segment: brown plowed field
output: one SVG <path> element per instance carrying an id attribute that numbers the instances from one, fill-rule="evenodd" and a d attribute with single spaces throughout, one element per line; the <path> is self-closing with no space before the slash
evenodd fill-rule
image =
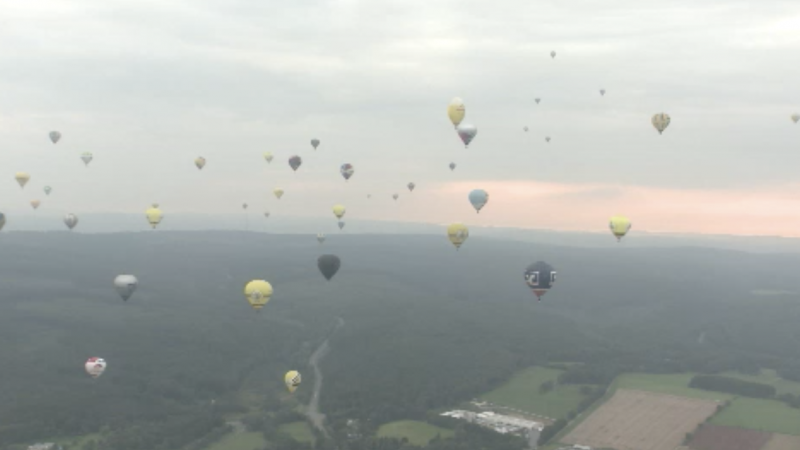
<path id="1" fill-rule="evenodd" d="M 560 441 L 569 444 L 586 445 L 595 448 L 613 448 L 619 450 L 672 450 L 681 445 L 687 433 L 694 431 L 697 426 L 716 411 L 717 403 L 711 400 L 695 399 L 640 391 L 620 389 L 612 397 Z"/>
<path id="2" fill-rule="evenodd" d="M 689 446 L 693 450 L 760 450 L 772 437 L 771 433 L 766 432 L 729 427 L 706 424 L 701 427 L 696 433 Z"/>
<path id="3" fill-rule="evenodd" d="M 800 436 L 794 436 L 778 434 L 774 434 L 772 438 L 762 450 L 800 450 Z"/>

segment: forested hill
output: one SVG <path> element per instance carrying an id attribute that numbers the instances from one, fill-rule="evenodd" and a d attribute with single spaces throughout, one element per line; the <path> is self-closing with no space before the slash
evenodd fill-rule
<path id="1" fill-rule="evenodd" d="M 347 322 L 331 339 L 331 353 L 323 360 L 324 386 L 320 405 L 335 430 L 346 418 L 361 418 L 374 425 L 391 419 L 422 417 L 429 409 L 456 404 L 502 382 L 517 368 L 550 361 L 581 361 L 591 366 L 659 371 L 744 369 L 761 366 L 790 369 L 800 359 L 800 279 L 794 275 L 800 257 L 688 248 L 632 249 L 623 243 L 612 249 L 581 249 L 472 238 L 457 252 L 444 237 L 331 234 L 321 246 L 313 236 L 224 232 L 157 232 L 98 235 L 13 232 L 0 235 L 0 394 L 0 448 L 11 443 L 103 431 L 118 449 L 178 450 L 222 423 L 225 412 L 278 409 L 288 401 L 282 386 L 283 372 L 299 369 L 305 378 L 296 400 L 307 403 L 314 376 L 306 364 L 310 354 L 332 328 L 338 315 Z M 559 273 L 555 287 L 538 304 L 522 280 L 525 266 L 537 260 L 548 261 Z M 268 279 L 276 292 L 260 314 L 250 309 L 241 291 L 250 279 Z M 124 272 L 138 276 L 140 286 L 129 302 L 122 302 L 111 285 L 115 276 Z M 328 283 L 317 270 L 317 256 L 333 252 L 343 261 L 339 273 Z M 109 369 L 95 381 L 83 372 L 83 362 L 92 355 L 106 358 Z"/>

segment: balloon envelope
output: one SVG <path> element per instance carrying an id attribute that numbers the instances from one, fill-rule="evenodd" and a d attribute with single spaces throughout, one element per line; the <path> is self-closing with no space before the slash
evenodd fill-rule
<path id="1" fill-rule="evenodd" d="M 284 377 L 285 384 L 290 393 L 294 393 L 297 388 L 301 384 L 302 380 L 300 373 L 297 371 L 293 370 L 286 373 Z"/>
<path id="2" fill-rule="evenodd" d="M 6 218 L 5 214 L 1 213 L 0 214 L 0 231 L 5 226 L 6 222 Z"/>
<path id="3" fill-rule="evenodd" d="M 318 233 L 317 235 L 317 239 L 320 244 L 322 244 L 325 240 L 326 239 L 324 234 L 322 233 Z"/>
<path id="4" fill-rule="evenodd" d="M 15 178 L 19 185 L 23 188 L 31 178 L 29 174 L 25 172 L 18 172 L 15 174 Z"/>
<path id="5" fill-rule="evenodd" d="M 92 161 L 93 157 L 92 153 L 88 152 L 84 152 L 81 156 L 82 161 L 84 162 L 86 166 Z"/>
<path id="6" fill-rule="evenodd" d="M 333 206 L 332 210 L 335 216 L 339 219 L 341 219 L 345 213 L 346 212 L 346 208 L 342 205 L 340 204 L 336 204 L 338 205 Z"/>
<path id="7" fill-rule="evenodd" d="M 539 261 L 529 265 L 525 271 L 525 281 L 528 286 L 539 299 L 545 294 L 546 294 L 556 281 L 556 272 L 552 266 L 543 261 Z"/>
<path id="8" fill-rule="evenodd" d="M 159 225 L 163 217 L 161 210 L 154 204 L 153 206 L 145 211 L 146 218 L 148 222 L 154 230 L 158 225 Z"/>
<path id="9" fill-rule="evenodd" d="M 621 216 L 612 216 L 609 222 L 609 227 L 613 235 L 619 240 L 627 234 L 631 227 L 631 222 L 627 217 Z"/>
<path id="10" fill-rule="evenodd" d="M 407 188 L 409 189 L 412 193 L 415 187 L 415 183 L 411 182 L 409 182 L 407 186 Z"/>
<path id="11" fill-rule="evenodd" d="M 489 194 L 485 190 L 481 189 L 475 189 L 469 193 L 468 199 L 472 205 L 476 210 L 478 212 L 485 206 L 489 198 Z"/>
<path id="12" fill-rule="evenodd" d="M 317 139 L 312 139 L 311 142 L 312 147 L 316 150 L 320 143 L 321 142 Z"/>
<path id="13" fill-rule="evenodd" d="M 657 130 L 661 135 L 665 129 L 670 125 L 671 119 L 669 115 L 665 113 L 656 113 L 651 119 L 652 124 Z"/>
<path id="14" fill-rule="evenodd" d="M 122 299 L 126 301 L 131 297 L 133 293 L 136 289 L 138 285 L 138 279 L 133 275 L 126 275 L 118 275 L 114 280 L 114 286 L 116 290 Z"/>
<path id="15" fill-rule="evenodd" d="M 289 160 L 289 164 L 291 168 L 295 171 L 299 168 L 302 163 L 302 159 L 299 156 L 295 155 L 296 156 L 292 156 Z"/>
<path id="16" fill-rule="evenodd" d="M 341 262 L 338 256 L 329 254 L 319 256 L 318 261 L 318 267 L 320 271 L 327 280 L 331 280 L 331 279 L 338 271 L 341 265 Z"/>
<path id="17" fill-rule="evenodd" d="M 346 163 L 341 165 L 340 170 L 341 175 L 347 180 L 354 174 L 354 169 L 352 165 L 348 163 Z"/>
<path id="18" fill-rule="evenodd" d="M 263 156 L 264 156 L 265 160 L 269 163 L 273 160 L 273 156 L 271 152 L 265 152 Z"/>
<path id="19" fill-rule="evenodd" d="M 52 143 L 56 144 L 61 138 L 61 133 L 57 131 L 52 131 L 49 133 L 49 137 L 52 142 Z"/>
<path id="20" fill-rule="evenodd" d="M 195 159 L 195 164 L 198 169 L 203 169 L 206 163 L 206 159 L 202 157 L 199 157 Z"/>
<path id="21" fill-rule="evenodd" d="M 284 192 L 284 190 L 280 188 L 275 188 L 273 192 L 277 199 L 279 199 L 283 196 Z"/>
<path id="22" fill-rule="evenodd" d="M 271 298 L 273 291 L 271 284 L 263 280 L 252 280 L 246 284 L 244 291 L 245 297 L 253 309 L 260 310 Z"/>
<path id="23" fill-rule="evenodd" d="M 344 228 L 345 224 L 345 222 L 341 221 L 339 221 L 338 224 L 338 226 L 340 230 Z"/>
<path id="24" fill-rule="evenodd" d="M 468 124 L 464 124 L 457 127 L 457 132 L 459 137 L 465 145 L 466 148 L 473 140 L 477 133 L 477 128 L 473 125 Z"/>
<path id="25" fill-rule="evenodd" d="M 93 378 L 97 378 L 103 374 L 107 366 L 106 362 L 103 358 L 95 357 L 91 357 L 86 361 L 85 366 L 85 371 Z"/>
<path id="26" fill-rule="evenodd" d="M 460 124 L 463 119 L 465 115 L 465 106 L 461 98 L 456 97 L 451 100 L 448 106 L 447 111 L 448 116 L 452 124 L 456 127 Z"/>
<path id="27" fill-rule="evenodd" d="M 78 222 L 78 218 L 75 214 L 69 213 L 67 214 L 66 214 L 63 220 L 66 225 L 70 230 L 74 228 L 77 224 Z"/>
<path id="28" fill-rule="evenodd" d="M 37 208 L 39 207 L 41 202 L 38 200 L 31 200 L 30 202 L 31 206 L 35 209 L 39 209 Z"/>
<path id="29" fill-rule="evenodd" d="M 460 223 L 455 223 L 448 226 L 447 230 L 447 234 L 448 238 L 453 245 L 458 249 L 466 241 L 469 236 L 469 232 L 468 228 L 464 225 Z"/>

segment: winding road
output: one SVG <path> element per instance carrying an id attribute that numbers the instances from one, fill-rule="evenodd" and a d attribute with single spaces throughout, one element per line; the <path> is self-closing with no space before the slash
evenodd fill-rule
<path id="1" fill-rule="evenodd" d="M 311 400 L 306 410 L 307 417 L 311 420 L 315 427 L 321 431 L 326 438 L 330 437 L 324 425 L 325 415 L 320 412 L 319 407 L 319 401 L 322 385 L 323 377 L 318 365 L 321 360 L 326 356 L 330 349 L 329 340 L 339 328 L 343 326 L 345 322 L 342 318 L 337 317 L 337 322 L 336 326 L 321 345 L 313 352 L 309 360 L 309 364 L 313 367 L 315 374 L 315 380 L 314 389 Z"/>

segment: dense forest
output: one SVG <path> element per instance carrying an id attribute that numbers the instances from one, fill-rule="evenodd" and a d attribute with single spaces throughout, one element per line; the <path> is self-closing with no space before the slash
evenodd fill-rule
<path id="1" fill-rule="evenodd" d="M 91 235 L 54 233 L 6 233 L 1 241 L 0 280 L 0 448 L 24 448 L 23 443 L 98 432 L 97 450 L 198 450 L 227 431 L 225 421 L 234 414 L 265 435 L 271 448 L 304 448 L 275 429 L 309 401 L 315 377 L 307 363 L 311 353 L 330 333 L 339 316 L 346 322 L 330 339 L 331 353 L 320 363 L 324 378 L 321 404 L 332 439 L 317 436 L 317 448 L 412 448 L 407 442 L 374 438 L 378 425 L 397 419 L 431 420 L 431 410 L 453 406 L 502 384 L 515 370 L 541 363 L 565 369 L 558 383 L 593 385 L 586 408 L 620 372 L 637 371 L 663 373 L 693 371 L 709 375 L 732 369 L 751 374 L 772 367 L 787 378 L 800 377 L 800 295 L 754 296 L 753 290 L 800 292 L 800 280 L 791 273 L 800 261 L 795 255 L 762 255 L 698 248 L 581 249 L 473 238 L 457 253 L 442 236 L 330 236 L 322 246 L 311 236 L 221 232 L 168 232 Z M 546 260 L 558 269 L 558 284 L 538 304 L 523 282 L 523 267 L 536 260 Z M 485 442 L 487 448 L 520 448 L 518 441 L 495 441 L 480 430 L 455 425 L 457 438 L 433 441 L 431 448 L 465 449 L 469 440 Z M 275 296 L 259 314 L 250 309 L 241 292 L 246 281 L 257 278 L 271 281 Z M 130 300 L 122 303 L 110 284 L 119 273 L 135 273 L 141 285 Z M 343 260 L 341 270 L 329 283 L 317 272 L 316 259 L 321 253 L 335 253 Z M 92 355 L 107 359 L 108 370 L 95 380 L 83 373 L 83 362 Z M 284 392 L 282 376 L 289 369 L 301 370 L 305 382 L 293 397 Z M 363 437 L 354 440 L 345 434 L 348 419 L 363 423 Z M 562 362 L 585 363 L 559 367 Z"/>

